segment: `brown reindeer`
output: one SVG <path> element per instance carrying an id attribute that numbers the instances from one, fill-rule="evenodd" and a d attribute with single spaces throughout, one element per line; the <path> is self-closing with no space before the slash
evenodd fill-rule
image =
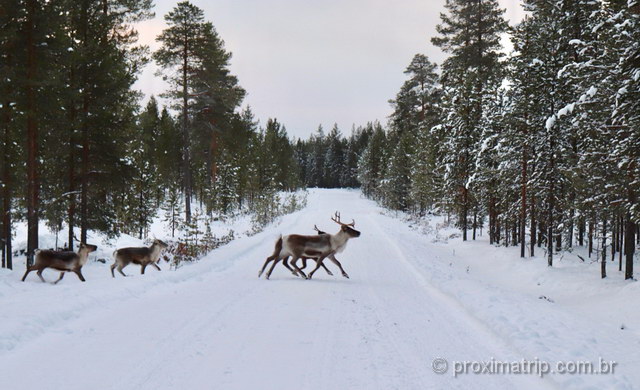
<path id="1" fill-rule="evenodd" d="M 117 267 L 119 273 L 126 277 L 127 276 L 122 269 L 131 263 L 141 265 L 141 273 L 143 275 L 148 264 L 152 265 L 159 271 L 162 269 L 155 263 L 160 259 L 160 255 L 163 249 L 167 248 L 168 244 L 158 239 L 155 239 L 150 247 L 129 247 L 116 250 L 113 254 L 114 258 L 114 262 L 110 267 L 112 275 L 115 279 L 114 269 Z"/>
<path id="2" fill-rule="evenodd" d="M 75 272 L 81 281 L 86 282 L 80 270 L 87 262 L 89 253 L 93 252 L 97 249 L 96 245 L 81 243 L 77 252 L 67 251 L 43 250 L 38 250 L 35 255 L 35 264 L 27 268 L 22 280 L 24 282 L 29 272 L 36 270 L 39 278 L 44 282 L 46 282 L 42 275 L 42 271 L 47 268 L 52 268 L 61 272 L 59 278 L 53 283 L 56 284 L 63 279 L 65 272 Z"/>
<path id="3" fill-rule="evenodd" d="M 295 269 L 292 270 L 289 266 L 286 261 L 282 263 L 295 275 L 300 275 L 306 279 L 311 279 L 313 275 L 323 264 L 324 259 L 344 250 L 349 239 L 359 237 L 361 233 L 353 228 L 355 225 L 355 221 L 349 224 L 340 222 L 340 215 L 337 211 L 331 220 L 339 224 L 341 227 L 339 232 L 333 235 L 327 234 L 321 234 L 313 236 L 298 235 L 294 234 L 280 237 L 276 243 L 274 253 L 266 259 L 264 264 L 259 274 L 259 278 L 266 268 L 269 262 L 274 262 L 265 276 L 268 280 L 274 268 L 280 260 L 287 259 L 292 256 L 291 266 Z M 307 276 L 296 264 L 297 260 L 303 257 L 317 259 L 315 268 Z"/>

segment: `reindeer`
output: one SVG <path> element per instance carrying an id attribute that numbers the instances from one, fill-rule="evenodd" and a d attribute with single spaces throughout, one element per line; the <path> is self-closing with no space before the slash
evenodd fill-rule
<path id="1" fill-rule="evenodd" d="M 65 272 L 75 272 L 81 281 L 86 282 L 80 270 L 87 262 L 89 253 L 96 251 L 97 246 L 95 245 L 80 243 L 79 248 L 77 253 L 72 251 L 37 250 L 35 254 L 35 264 L 27 268 L 22 280 L 24 282 L 28 274 L 32 271 L 36 270 L 38 275 L 42 282 L 46 282 L 42 275 L 42 271 L 47 268 L 52 268 L 61 271 L 59 278 L 53 283 L 56 284 L 63 279 Z"/>
<path id="2" fill-rule="evenodd" d="M 158 239 L 155 239 L 150 247 L 132 247 L 117 249 L 113 254 L 114 258 L 114 262 L 110 267 L 113 279 L 115 277 L 114 270 L 116 266 L 119 273 L 126 277 L 127 275 L 123 273 L 123 268 L 132 263 L 141 265 L 141 274 L 144 274 L 147 265 L 151 264 L 159 271 L 162 269 L 156 264 L 160 257 L 162 250 L 168 247 L 168 244 Z"/>
<path id="3" fill-rule="evenodd" d="M 266 278 L 268 279 L 279 261 L 285 259 L 292 257 L 291 264 L 295 270 L 292 270 L 285 260 L 283 263 L 294 275 L 300 275 L 305 279 L 311 279 L 313 275 L 323 264 L 323 260 L 327 257 L 331 256 L 344 250 L 349 239 L 359 237 L 361 233 L 354 229 L 355 220 L 348 224 L 340 222 L 340 215 L 337 211 L 334 216 L 330 219 L 342 226 L 338 233 L 332 235 L 328 234 L 321 234 L 314 236 L 297 235 L 295 234 L 282 236 L 276 241 L 274 253 L 267 258 L 259 274 L 261 276 L 269 262 L 273 261 L 273 264 L 267 273 Z M 316 259 L 316 267 L 310 272 L 308 276 L 297 266 L 296 262 L 300 257 L 304 257 Z"/>
<path id="4" fill-rule="evenodd" d="M 341 272 L 343 277 L 349 278 L 348 274 L 343 270 L 341 263 L 337 259 L 334 254 L 327 256 L 334 264 L 338 266 Z M 301 257 L 302 263 L 302 267 L 299 268 L 303 270 L 306 269 L 307 264 L 307 260 L 312 258 L 305 257 Z M 314 225 L 314 229 L 318 235 L 329 234 L 325 232 L 318 229 L 317 225 Z M 320 266 L 325 270 L 328 275 L 333 276 L 333 273 L 323 264 Z M 287 259 L 283 259 L 283 264 L 288 261 L 288 257 Z M 317 264 L 318 258 L 313 258 Z"/>
<path id="5" fill-rule="evenodd" d="M 282 259 L 284 265 L 292 274 L 296 276 L 300 276 L 297 272 L 289 266 L 288 261 L 290 256 L 285 257 L 287 258 Z M 305 257 L 301 257 L 302 261 L 303 261 L 303 265 L 300 269 L 305 269 L 307 260 L 312 259 L 316 260 L 316 265 L 318 258 Z M 322 267 L 328 275 L 333 276 L 333 273 L 322 263 Z M 314 231 L 315 229 L 319 236 L 327 233 L 318 229 L 316 225 L 314 225 Z M 266 264 L 271 261 L 275 261 L 275 258 L 271 259 L 271 257 L 259 273 L 259 278 L 263 272 L 266 267 Z"/>

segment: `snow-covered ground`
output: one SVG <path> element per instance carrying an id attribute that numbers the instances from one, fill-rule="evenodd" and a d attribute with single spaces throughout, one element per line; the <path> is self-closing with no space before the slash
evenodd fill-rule
<path id="1" fill-rule="evenodd" d="M 362 197 L 358 191 L 336 190 L 311 190 L 306 209 L 283 217 L 279 223 L 256 235 L 240 238 L 214 251 L 199 262 L 172 271 L 148 269 L 145 276 L 132 266 L 126 269 L 132 277 L 111 279 L 108 263 L 90 262 L 84 269 L 86 284 L 69 274 L 59 285 L 43 284 L 35 275 L 22 284 L 23 267 L 0 274 L 0 389 L 431 389 L 469 388 L 528 389 L 555 388 L 630 389 L 640 384 L 640 340 L 639 283 L 622 281 L 622 276 L 610 266 L 610 279 L 599 280 L 598 264 L 583 263 L 568 256 L 549 269 L 542 258 L 519 259 L 517 249 L 490 247 L 482 237 L 476 242 L 461 242 L 459 238 L 443 240 L 440 232 L 424 235 Z M 347 221 L 354 218 L 362 236 L 352 241 L 339 257 L 351 280 L 318 272 L 310 282 L 294 277 L 279 265 L 269 282 L 256 276 L 279 234 L 292 232 L 313 234 L 313 224 L 329 232 L 338 230 L 329 217 L 337 209 Z M 492 361 L 519 362 L 523 359 L 550 363 L 588 361 L 598 364 L 599 359 L 616 362 L 614 374 L 549 374 L 541 378 L 535 374 L 451 374 L 466 361 L 471 372 Z M 447 359 L 449 371 L 437 375 L 432 368 L 435 358 Z M 52 281 L 57 273 L 45 270 L 45 277 Z"/>

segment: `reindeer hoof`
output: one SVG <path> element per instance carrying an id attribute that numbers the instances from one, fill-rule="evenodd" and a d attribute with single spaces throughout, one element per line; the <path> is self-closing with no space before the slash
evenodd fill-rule
<path id="1" fill-rule="evenodd" d="M 348 279 L 349 279 L 349 275 L 347 273 L 343 273 L 342 276 Z"/>
<path id="2" fill-rule="evenodd" d="M 333 276 L 333 273 L 329 272 L 328 273 L 329 276 Z"/>

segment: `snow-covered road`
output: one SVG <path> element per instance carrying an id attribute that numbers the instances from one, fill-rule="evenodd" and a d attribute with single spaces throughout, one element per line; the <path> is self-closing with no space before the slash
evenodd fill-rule
<path id="1" fill-rule="evenodd" d="M 585 333 L 598 325 L 583 329 L 553 329 L 558 333 L 546 335 L 546 324 L 567 323 L 551 316 L 560 311 L 534 297 L 528 309 L 520 296 L 508 297 L 500 290 L 482 287 L 456 290 L 457 286 L 474 286 L 473 281 L 461 283 L 454 273 L 444 273 L 448 260 L 442 257 L 451 250 L 413 231 L 398 220 L 382 214 L 380 208 L 356 191 L 312 190 L 307 209 L 284 217 L 281 223 L 255 236 L 239 239 L 215 251 L 200 262 L 174 271 L 149 270 L 142 277 L 135 268 L 127 269 L 133 277 L 111 279 L 107 265 L 95 263 L 85 268 L 86 284 L 69 275 L 57 286 L 41 283 L 35 276 L 20 284 L 18 271 L 12 279 L 3 278 L 0 288 L 0 389 L 448 389 L 455 388 L 532 389 L 594 386 L 631 388 L 630 361 L 615 376 L 548 376 L 540 380 L 536 375 L 468 375 L 436 374 L 432 369 L 433 358 L 488 362 L 491 358 L 516 362 L 524 358 L 577 358 L 580 353 L 556 356 L 554 348 L 572 348 L 571 340 L 555 345 L 569 332 Z M 345 221 L 354 218 L 361 237 L 350 241 L 346 251 L 338 256 L 351 279 L 327 275 L 320 269 L 311 281 L 298 279 L 279 265 L 269 281 L 256 278 L 279 233 L 313 233 L 313 224 L 332 233 L 338 227 L 328 219 L 335 210 L 340 210 Z M 591 361 L 597 353 L 620 350 L 624 361 L 626 343 L 604 333 L 588 335 L 607 345 L 586 350 Z M 510 319 L 497 319 L 490 302 L 502 309 L 546 337 L 536 338 L 520 329 L 510 329 Z M 55 273 L 44 274 L 51 281 Z"/>

